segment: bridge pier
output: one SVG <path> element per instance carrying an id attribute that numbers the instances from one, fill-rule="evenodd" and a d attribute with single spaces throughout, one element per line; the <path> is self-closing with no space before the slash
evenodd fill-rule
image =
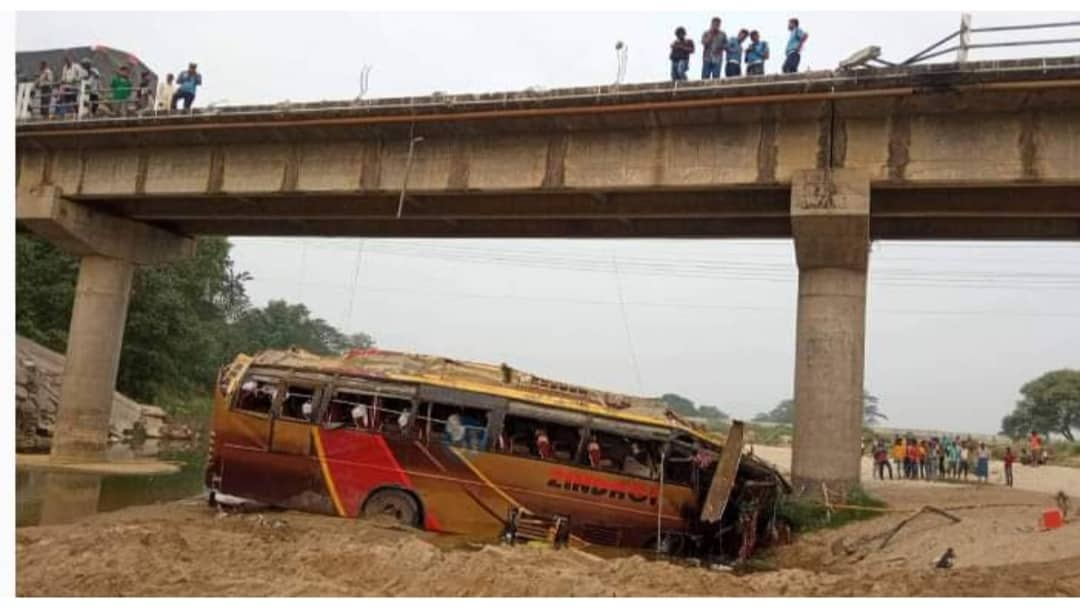
<path id="1" fill-rule="evenodd" d="M 794 393 L 795 404 L 792 479 L 797 492 L 820 495 L 823 484 L 842 493 L 859 483 L 860 473 L 865 330 L 866 286 L 869 251 L 869 175 L 851 169 L 822 169 L 795 173 L 792 183 L 791 218 L 799 276 Z"/>
<path id="2" fill-rule="evenodd" d="M 108 438 L 109 422 L 135 265 L 165 262 L 191 255 L 194 251 L 194 242 L 191 238 L 174 234 L 148 225 L 106 214 L 64 198 L 59 188 L 48 184 L 17 191 L 17 217 L 31 230 L 45 237 L 64 251 L 81 257 L 79 274 L 68 338 L 67 352 L 56 425 L 50 457 L 57 462 L 80 462 L 104 459 Z"/>

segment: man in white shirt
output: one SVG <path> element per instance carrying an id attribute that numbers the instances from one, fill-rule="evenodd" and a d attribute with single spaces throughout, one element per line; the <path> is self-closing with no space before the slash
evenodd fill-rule
<path id="1" fill-rule="evenodd" d="M 63 117 L 69 114 L 77 114 L 77 107 L 79 88 L 82 82 L 89 74 L 78 64 L 73 62 L 71 56 L 66 56 L 61 73 L 61 85 L 59 102 L 56 109 L 58 116 Z"/>
<path id="2" fill-rule="evenodd" d="M 369 425 L 367 407 L 363 404 L 358 404 L 351 410 L 351 415 L 355 426 L 359 429 L 366 429 Z"/>
<path id="3" fill-rule="evenodd" d="M 171 107 L 172 99 L 176 91 L 176 86 L 174 82 L 174 75 L 170 72 L 166 77 L 165 81 L 159 81 L 154 102 L 154 109 L 155 113 L 164 112 L 168 112 Z"/>

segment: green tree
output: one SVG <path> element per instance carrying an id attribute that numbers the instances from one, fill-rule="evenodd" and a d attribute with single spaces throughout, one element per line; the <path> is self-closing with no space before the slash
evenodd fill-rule
<path id="1" fill-rule="evenodd" d="M 864 424 L 868 426 L 873 426 L 877 424 L 879 420 L 887 420 L 888 418 L 881 410 L 880 405 L 880 401 L 878 397 L 864 390 L 863 393 L 863 410 Z"/>
<path id="2" fill-rule="evenodd" d="M 795 404 L 793 399 L 785 399 L 776 405 L 773 409 L 766 413 L 758 413 L 752 420 L 756 422 L 764 422 L 790 424 L 794 423 L 794 408 Z"/>
<path id="3" fill-rule="evenodd" d="M 371 337 L 360 332 L 347 337 L 322 319 L 312 318 L 306 307 L 277 301 L 261 309 L 252 309 L 245 288 L 249 273 L 237 271 L 229 254 L 231 246 L 224 237 L 199 237 L 194 256 L 172 263 L 135 269 L 117 381 L 117 389 L 143 402 L 168 402 L 207 393 L 219 368 L 239 351 L 253 352 L 265 348 L 283 348 L 295 345 L 323 354 L 339 353 L 354 347 L 366 348 L 375 344 Z M 16 325 L 18 333 L 63 353 L 66 345 L 78 269 L 78 258 L 63 253 L 43 239 L 21 231 L 16 236 Z"/>
<path id="4" fill-rule="evenodd" d="M 693 401 L 680 395 L 672 393 L 666 393 L 661 396 L 660 400 L 667 405 L 669 409 L 678 415 L 692 417 L 697 416 L 697 410 Z"/>
<path id="5" fill-rule="evenodd" d="M 346 336 L 322 319 L 311 317 L 310 312 L 304 304 L 290 304 L 282 300 L 272 300 L 264 308 L 248 309 L 236 322 L 233 332 L 238 338 L 235 350 L 252 353 L 265 349 L 281 349 L 296 346 L 317 354 L 328 355 L 341 354 L 352 348 L 368 348 L 374 345 L 374 340 L 366 334 L 360 333 Z"/>
<path id="6" fill-rule="evenodd" d="M 767 413 L 760 413 L 754 417 L 752 421 L 788 424 L 794 424 L 794 415 L 795 403 L 793 399 L 785 399 Z M 881 411 L 879 398 L 863 390 L 863 411 L 864 423 L 869 426 L 876 424 L 879 419 L 887 419 L 886 415 Z"/>
<path id="7" fill-rule="evenodd" d="M 66 346 L 68 327 L 72 310 L 79 259 L 61 253 L 46 241 L 25 232 L 17 232 L 16 237 L 16 330 L 18 334 L 34 340 L 51 349 L 63 352 Z"/>
<path id="8" fill-rule="evenodd" d="M 698 415 L 707 419 L 722 420 L 728 419 L 729 415 L 715 406 L 709 405 L 698 406 Z"/>
<path id="9" fill-rule="evenodd" d="M 1070 441 L 1074 441 L 1074 429 L 1080 429 L 1080 370 L 1063 369 L 1049 372 L 1023 385 L 1020 389 L 1021 398 L 1012 412 L 1002 419 L 1002 432 L 1010 437 L 1017 438 L 1027 435 L 1033 430 L 1045 434 L 1053 432 L 1060 434 Z"/>

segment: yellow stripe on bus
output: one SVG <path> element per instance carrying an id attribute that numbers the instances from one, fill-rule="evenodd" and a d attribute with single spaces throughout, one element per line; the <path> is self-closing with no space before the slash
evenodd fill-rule
<path id="1" fill-rule="evenodd" d="M 510 503 L 527 513 L 532 514 L 533 512 L 525 507 L 502 490 L 481 472 L 462 452 L 459 448 L 453 447 L 448 448 L 480 479 L 489 487 Z M 579 543 L 579 546 L 590 546 L 589 542 L 575 535 L 571 534 L 570 539 Z"/>
<path id="2" fill-rule="evenodd" d="M 319 461 L 325 482 L 338 515 L 342 517 L 346 517 L 346 512 L 342 505 L 341 501 L 329 470 L 328 464 L 318 427 L 313 427 L 312 432 Z"/>

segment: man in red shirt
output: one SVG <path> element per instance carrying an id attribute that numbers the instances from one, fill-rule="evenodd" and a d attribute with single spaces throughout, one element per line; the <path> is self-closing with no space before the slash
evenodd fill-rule
<path id="1" fill-rule="evenodd" d="M 543 429 L 538 429 L 536 432 L 536 445 L 539 457 L 544 460 L 551 460 L 553 456 L 553 451 L 548 437 L 546 433 Z"/>
<path id="2" fill-rule="evenodd" d="M 1032 466 L 1037 466 L 1041 463 L 1042 449 L 1042 440 L 1038 434 L 1034 429 L 1031 433 L 1030 442 L 1030 449 L 1032 457 Z"/>
<path id="3" fill-rule="evenodd" d="M 907 443 L 905 464 L 906 466 L 906 475 L 908 479 L 918 479 L 918 448 L 917 441 L 913 439 L 909 439 Z"/>

